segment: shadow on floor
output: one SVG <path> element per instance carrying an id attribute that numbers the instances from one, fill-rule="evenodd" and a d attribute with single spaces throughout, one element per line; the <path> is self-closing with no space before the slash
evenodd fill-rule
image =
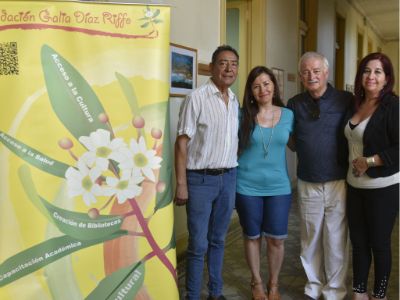
<path id="1" fill-rule="evenodd" d="M 224 294 L 228 300 L 246 300 L 251 299 L 250 286 L 250 273 L 245 262 L 241 229 L 237 219 L 235 217 L 230 227 L 226 240 L 226 244 L 223 274 L 224 280 Z M 285 258 L 280 275 L 280 291 L 282 296 L 282 300 L 300 300 L 304 299 L 303 293 L 306 280 L 305 274 L 302 268 L 299 257 L 300 249 L 300 234 L 298 208 L 297 202 L 293 201 L 289 219 L 289 236 L 285 243 Z M 398 218 L 392 236 L 392 247 L 393 267 L 387 294 L 387 299 L 392 300 L 399 299 L 399 225 Z M 184 292 L 184 286 L 185 260 L 181 259 L 178 263 L 179 289 L 182 300 Z M 267 279 L 267 268 L 265 244 L 263 244 L 261 263 L 262 273 L 263 278 Z M 206 299 L 208 295 L 206 286 L 207 280 L 207 274 L 205 274 L 203 282 L 202 299 Z M 350 263 L 348 274 L 348 291 L 351 292 L 352 276 L 351 264 Z M 373 284 L 372 271 L 370 271 L 370 278 L 368 286 L 372 288 Z M 370 269 L 373 270 L 373 265 Z M 349 295 L 348 299 L 352 298 Z"/>

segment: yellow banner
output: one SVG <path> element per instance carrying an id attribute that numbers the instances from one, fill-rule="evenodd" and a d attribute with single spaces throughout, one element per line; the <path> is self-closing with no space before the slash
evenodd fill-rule
<path id="1" fill-rule="evenodd" d="M 170 7 L 141 5 L 32 1 L 1 1 L 0 16 L 0 246 L 0 300 L 89 299 L 178 299 L 171 185 L 171 153 L 168 110 L 169 82 L 169 35 Z"/>

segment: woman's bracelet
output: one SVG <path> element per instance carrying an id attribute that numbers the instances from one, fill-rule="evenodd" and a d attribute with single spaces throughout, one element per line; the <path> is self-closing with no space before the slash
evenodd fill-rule
<path id="1" fill-rule="evenodd" d="M 374 156 L 371 156 L 366 158 L 366 162 L 368 167 L 374 167 L 376 166 L 376 162 Z"/>

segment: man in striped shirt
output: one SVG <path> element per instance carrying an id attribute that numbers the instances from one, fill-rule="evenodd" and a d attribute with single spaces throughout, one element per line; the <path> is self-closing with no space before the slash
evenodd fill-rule
<path id="1" fill-rule="evenodd" d="M 175 145 L 176 190 L 175 201 L 177 205 L 186 205 L 189 238 L 187 253 L 186 288 L 186 299 L 195 300 L 200 299 L 202 283 L 204 260 L 206 253 L 209 277 L 208 288 L 209 295 L 208 299 L 226 299 L 222 294 L 223 281 L 222 276 L 222 270 L 224 250 L 224 243 L 234 204 L 236 181 L 237 151 L 238 143 L 238 115 L 239 105 L 236 95 L 229 89 L 237 78 L 239 57 L 236 50 L 229 46 L 224 45 L 217 48 L 213 54 L 210 65 L 211 77 L 206 83 L 195 90 L 186 98 L 181 107 L 179 117 L 177 137 Z"/>

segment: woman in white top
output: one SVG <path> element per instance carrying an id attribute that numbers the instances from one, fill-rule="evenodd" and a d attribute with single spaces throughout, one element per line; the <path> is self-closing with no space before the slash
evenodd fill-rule
<path id="1" fill-rule="evenodd" d="M 362 59 L 359 65 L 355 80 L 355 103 L 353 112 L 345 127 L 345 135 L 348 141 L 349 157 L 349 167 L 347 177 L 348 186 L 347 197 L 347 210 L 351 241 L 353 248 L 353 300 L 386 299 L 386 292 L 391 269 L 391 234 L 399 207 L 398 199 L 399 191 L 399 98 L 393 93 L 394 77 L 393 67 L 388 57 L 381 53 L 371 53 Z M 372 257 L 374 261 L 374 273 L 375 277 L 374 286 L 370 298 L 367 292 L 368 275 Z"/>

